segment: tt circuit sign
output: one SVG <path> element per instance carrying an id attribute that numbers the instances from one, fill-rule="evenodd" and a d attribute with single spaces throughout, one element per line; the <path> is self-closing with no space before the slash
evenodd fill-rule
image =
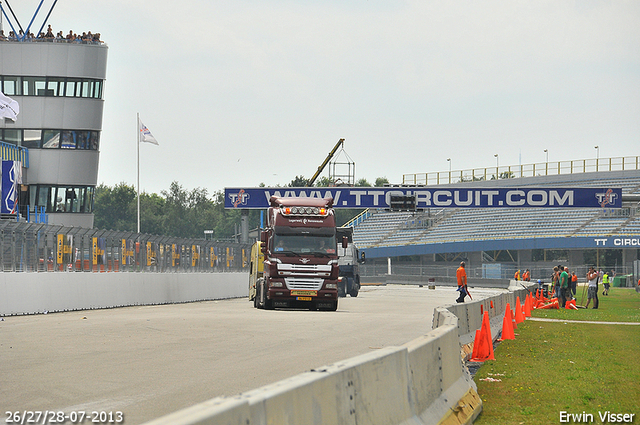
<path id="1" fill-rule="evenodd" d="M 608 238 L 594 238 L 593 241 L 595 247 L 610 248 L 640 248 L 640 237 L 610 237 Z"/>
<path id="2" fill-rule="evenodd" d="M 400 197 L 413 197 L 416 209 L 435 208 L 534 208 L 544 207 L 555 208 L 559 207 L 570 208 L 620 208 L 622 204 L 622 190 L 618 188 L 451 188 L 444 189 L 414 188 L 398 188 L 349 187 L 345 188 L 225 188 L 225 208 L 234 209 L 265 209 L 269 207 L 269 200 L 272 196 L 289 197 L 333 198 L 335 208 L 390 208 L 393 199 Z"/>

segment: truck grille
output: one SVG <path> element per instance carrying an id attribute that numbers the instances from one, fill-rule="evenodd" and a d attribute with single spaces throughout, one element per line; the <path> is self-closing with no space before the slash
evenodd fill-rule
<path id="1" fill-rule="evenodd" d="M 318 278 L 290 277 L 292 278 L 285 278 L 285 284 L 289 290 L 320 290 L 323 284 L 324 279 Z"/>
<path id="2" fill-rule="evenodd" d="M 291 272 L 319 272 L 317 271 L 326 272 L 331 272 L 331 265 L 308 265 L 286 264 L 278 264 L 278 270 L 286 271 Z"/>

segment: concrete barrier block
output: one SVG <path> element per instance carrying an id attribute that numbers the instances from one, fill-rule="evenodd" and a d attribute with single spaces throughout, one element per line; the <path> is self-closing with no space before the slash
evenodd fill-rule
<path id="1" fill-rule="evenodd" d="M 422 337 L 405 344 L 407 348 L 411 381 L 411 398 L 414 411 L 418 417 L 421 424 L 439 424 L 446 420 L 446 423 L 471 423 L 478 415 L 482 408 L 481 399 L 477 396 L 476 387 L 467 370 L 463 367 L 460 357 L 460 346 L 458 335 L 457 318 L 447 310 L 443 309 L 439 312 L 448 323 L 434 330 Z"/>
<path id="2" fill-rule="evenodd" d="M 251 424 L 289 424 L 293 425 L 316 424 L 399 424 L 411 419 L 413 415 L 409 401 L 409 383 L 406 347 L 388 347 L 327 366 L 242 394 L 241 397 L 249 402 L 251 409 Z"/>
<path id="3" fill-rule="evenodd" d="M 326 424 L 351 423 L 349 419 L 352 415 L 347 404 L 342 401 L 344 391 L 340 376 L 329 373 L 306 372 L 284 380 L 250 391 L 239 396 L 250 404 L 250 423 L 256 425 L 279 424 Z"/>
<path id="4" fill-rule="evenodd" d="M 431 332 L 404 345 L 408 351 L 408 357 L 411 382 L 411 400 L 414 412 L 423 412 L 428 409 L 431 404 L 436 401 L 445 390 L 444 385 L 444 379 L 442 364 L 442 356 L 448 354 L 443 352 L 440 346 L 440 338 L 443 338 L 446 333 L 454 334 L 457 339 L 457 328 L 454 326 L 443 326 Z"/>

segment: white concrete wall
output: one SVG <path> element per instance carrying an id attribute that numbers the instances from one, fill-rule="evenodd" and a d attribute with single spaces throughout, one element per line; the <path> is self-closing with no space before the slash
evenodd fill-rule
<path id="1" fill-rule="evenodd" d="M 244 273 L 77 273 L 54 272 L 56 273 L 0 273 L 0 316 L 16 315 L 141 305 L 176 303 L 241 297 L 248 296 L 248 275 Z"/>

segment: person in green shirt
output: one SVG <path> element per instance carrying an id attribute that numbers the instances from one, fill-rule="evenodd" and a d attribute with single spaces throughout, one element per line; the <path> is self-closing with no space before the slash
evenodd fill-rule
<path id="1" fill-rule="evenodd" d="M 569 283 L 570 279 L 566 267 L 558 266 L 561 272 L 559 278 L 559 287 L 560 285 L 559 294 L 559 308 L 565 308 L 565 303 L 573 297 L 570 294 L 570 288 Z"/>

